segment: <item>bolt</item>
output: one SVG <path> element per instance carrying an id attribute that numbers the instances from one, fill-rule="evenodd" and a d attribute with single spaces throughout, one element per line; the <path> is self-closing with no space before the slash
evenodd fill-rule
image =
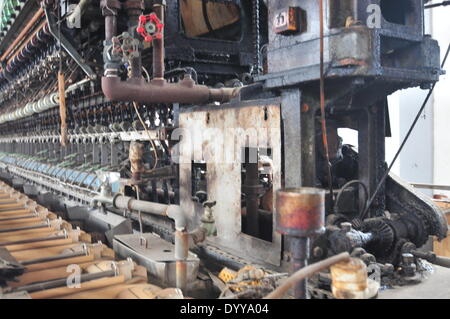
<path id="1" fill-rule="evenodd" d="M 340 228 L 346 232 L 348 232 L 352 230 L 352 224 L 348 222 L 343 222 L 340 224 Z"/>
<path id="2" fill-rule="evenodd" d="M 323 249 L 320 247 L 318 246 L 314 248 L 313 251 L 313 256 L 317 258 L 318 258 L 322 257 L 323 253 Z"/>
<path id="3" fill-rule="evenodd" d="M 408 253 L 403 253 L 402 255 L 402 259 L 403 263 L 407 264 L 411 264 L 414 263 L 414 256 L 412 254 Z"/>

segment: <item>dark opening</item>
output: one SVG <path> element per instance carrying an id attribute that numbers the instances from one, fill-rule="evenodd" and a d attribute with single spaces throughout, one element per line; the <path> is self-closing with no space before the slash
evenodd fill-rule
<path id="1" fill-rule="evenodd" d="M 412 5 L 411 0 L 381 0 L 380 4 L 381 6 L 381 11 L 383 16 L 386 21 L 397 24 L 405 25 L 411 23 L 408 18 L 412 10 Z"/>
<path id="2" fill-rule="evenodd" d="M 272 242 L 273 226 L 273 192 L 271 163 L 272 157 L 272 149 L 250 148 L 247 147 L 242 149 L 241 192 L 241 231 L 246 234 L 266 241 Z"/>
<path id="3" fill-rule="evenodd" d="M 191 189 L 192 199 L 197 202 L 201 203 L 205 202 L 208 198 L 207 191 L 207 181 L 206 177 L 207 169 L 207 164 L 204 162 L 198 162 L 192 161 L 191 166 Z"/>
<path id="4" fill-rule="evenodd" d="M 329 28 L 343 28 L 346 24 L 347 18 L 351 17 L 354 18 L 355 16 L 355 9 L 353 1 L 343 0 L 329 0 Z"/>

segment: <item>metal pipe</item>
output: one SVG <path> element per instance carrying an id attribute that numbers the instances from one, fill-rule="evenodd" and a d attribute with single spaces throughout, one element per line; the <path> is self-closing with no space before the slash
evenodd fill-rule
<path id="1" fill-rule="evenodd" d="M 164 77 L 165 66 L 164 37 L 164 28 L 162 31 L 162 35 L 161 39 L 155 39 L 153 42 L 153 78 L 158 79 L 163 79 Z M 155 13 L 163 25 L 165 21 L 165 6 L 160 4 L 155 4 L 153 8 Z"/>
<path id="2" fill-rule="evenodd" d="M 124 209 L 138 211 L 145 213 L 162 216 L 166 216 L 174 220 L 176 229 L 181 231 L 185 229 L 187 225 L 187 219 L 180 206 L 176 205 L 169 205 L 163 204 L 140 200 L 130 197 L 118 194 L 112 198 L 108 198 L 101 196 L 95 198 L 94 200 L 106 203 L 111 203 L 115 208 L 120 209 Z"/>
<path id="3" fill-rule="evenodd" d="M 144 8 L 144 4 L 142 0 L 127 0 L 124 5 L 128 16 L 128 20 L 129 34 L 133 34 L 135 30 L 139 23 L 139 16 L 142 15 Z M 131 72 L 131 78 L 138 78 L 142 77 L 142 59 L 140 55 L 137 57 L 133 57 L 130 62 Z"/>
<path id="4" fill-rule="evenodd" d="M 187 284 L 187 262 L 189 251 L 189 234 L 185 230 L 181 231 L 176 230 L 175 233 L 175 248 L 176 270 L 176 287 L 180 289 L 184 292 L 186 292 Z"/>
<path id="5" fill-rule="evenodd" d="M 147 84 L 143 78 L 132 78 L 122 82 L 117 75 L 110 75 L 102 77 L 102 88 L 103 92 L 108 99 L 115 101 L 133 101 L 141 103 L 172 103 L 195 104 L 202 104 L 212 102 L 217 102 L 224 103 L 229 101 L 238 94 L 240 88 L 227 89 L 229 88 L 211 89 L 203 85 L 195 85 L 195 82 L 188 76 L 178 83 L 168 83 L 164 80 L 154 79 Z"/>
<path id="6" fill-rule="evenodd" d="M 27 260 L 20 262 L 24 266 L 28 265 L 41 263 L 48 262 L 65 259 L 77 257 L 85 256 L 89 255 L 85 252 L 84 251 L 80 252 L 77 252 L 64 254 L 53 256 L 46 257 Z"/>
<path id="7" fill-rule="evenodd" d="M 318 272 L 328 268 L 333 265 L 337 263 L 346 261 L 350 260 L 350 255 L 346 252 L 340 254 L 310 265 L 299 270 L 293 274 L 285 281 L 272 292 L 263 299 L 276 299 L 280 298 L 285 295 L 288 291 L 290 289 L 299 282 L 304 280 L 309 277 Z"/>
<path id="8" fill-rule="evenodd" d="M 187 225 L 187 219 L 180 206 L 174 205 L 168 205 L 139 200 L 119 194 L 118 194 L 111 198 L 102 195 L 94 198 L 94 201 L 112 204 L 114 208 L 124 210 L 137 211 L 150 214 L 169 217 L 175 221 L 175 248 L 176 270 L 176 278 L 177 288 L 178 288 L 184 291 L 187 286 L 187 262 L 189 251 L 189 235 L 186 229 Z"/>
<path id="9" fill-rule="evenodd" d="M 246 198 L 246 217 L 247 233 L 252 236 L 258 237 L 260 232 L 259 227 L 259 196 L 258 192 L 261 188 L 260 185 L 258 165 L 258 160 L 255 158 L 250 158 L 251 151 L 247 147 L 246 152 L 247 163 L 245 163 L 245 183 L 243 187 L 245 192 Z"/>
<path id="10" fill-rule="evenodd" d="M 324 190 L 312 188 L 300 188 L 298 189 L 291 189 L 279 190 L 276 195 L 276 227 L 277 231 L 284 235 L 288 236 L 291 244 L 291 251 L 293 259 L 293 266 L 295 271 L 307 267 L 309 256 L 310 237 L 320 234 L 324 232 L 325 207 Z M 306 279 L 297 282 L 295 286 L 295 298 L 300 299 L 308 299 L 307 283 Z"/>
<path id="11" fill-rule="evenodd" d="M 121 81 L 118 75 L 118 65 L 112 61 L 109 61 L 107 55 L 105 55 L 105 73 L 102 79 L 102 91 L 107 98 L 112 101 L 133 101 L 141 103 L 168 103 L 201 104 L 215 102 L 226 103 L 239 93 L 240 88 L 232 88 L 211 89 L 206 86 L 200 85 L 196 85 L 190 76 L 185 76 L 184 80 L 177 83 L 167 83 L 160 73 L 164 73 L 164 60 L 163 48 L 158 50 L 159 46 L 154 44 L 153 49 L 156 77 L 147 84 L 141 74 L 132 77 L 125 81 Z M 105 29 L 107 32 L 106 44 L 110 46 L 112 37 L 115 35 L 115 29 L 113 23 L 114 19 L 108 17 L 108 13 L 113 10 L 105 10 L 107 1 L 103 1 L 102 6 L 105 17 Z M 156 10 L 164 10 L 161 8 L 156 8 Z"/>
<path id="12" fill-rule="evenodd" d="M 450 258 L 442 256 L 439 256 L 434 253 L 430 251 L 429 252 L 425 252 L 417 250 L 412 250 L 411 253 L 412 254 L 416 257 L 424 259 L 433 264 L 438 265 L 442 267 L 450 268 Z"/>

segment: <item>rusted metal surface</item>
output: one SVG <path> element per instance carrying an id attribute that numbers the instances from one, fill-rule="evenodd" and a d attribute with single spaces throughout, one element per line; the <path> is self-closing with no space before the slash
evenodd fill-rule
<path id="1" fill-rule="evenodd" d="M 144 171 L 145 170 L 143 158 L 144 152 L 144 144 L 139 142 L 134 141 L 130 143 L 129 155 L 129 159 L 131 164 L 132 182 L 134 183 L 138 183 L 141 179 L 141 175 Z"/>
<path id="2" fill-rule="evenodd" d="M 310 245 L 310 237 L 323 233 L 325 229 L 324 227 L 325 211 L 324 191 L 320 189 L 310 188 L 295 188 L 293 189 L 286 189 L 277 191 L 276 200 L 276 230 L 282 234 L 289 236 L 290 242 L 290 249 L 293 260 L 293 270 L 297 271 L 307 266 L 309 257 Z M 297 282 L 294 289 L 294 297 L 300 299 L 306 299 L 309 297 L 307 287 L 307 279 Z"/>
<path id="3" fill-rule="evenodd" d="M 291 189 L 281 190 L 277 191 L 276 210 L 277 214 L 276 225 L 278 231 L 285 235 L 301 237 L 310 237 L 324 232 L 325 216 L 324 191 L 319 189 L 311 188 L 299 188 L 297 189 Z"/>
<path id="4" fill-rule="evenodd" d="M 164 55 L 165 57 L 164 50 L 164 27 L 162 31 L 163 36 L 159 39 L 155 39 L 153 42 L 154 49 L 153 50 L 153 77 L 157 79 L 164 78 L 165 66 Z M 165 6 L 160 4 L 155 4 L 153 8 L 157 16 L 163 25 L 165 21 Z"/>
<path id="5" fill-rule="evenodd" d="M 115 237 L 113 245 L 115 250 L 119 256 L 124 257 L 130 256 L 140 264 L 146 268 L 152 276 L 160 283 L 167 286 L 176 286 L 178 278 L 180 284 L 186 285 L 193 282 L 197 276 L 200 262 L 197 256 L 189 251 L 186 258 L 176 258 L 174 252 L 177 250 L 174 245 L 152 234 L 145 233 L 143 235 L 149 244 L 147 248 L 140 244 L 140 235 L 119 235 Z M 185 269 L 177 264 L 177 260 L 186 265 L 186 274 L 177 271 L 184 271 Z"/>
<path id="6" fill-rule="evenodd" d="M 349 261 L 336 264 L 331 266 L 332 288 L 333 295 L 338 299 L 357 299 L 364 298 L 368 289 L 368 285 L 367 268 L 365 264 L 361 259 L 351 258 Z"/>
<path id="7" fill-rule="evenodd" d="M 186 261 L 188 260 L 189 254 L 189 234 L 185 230 L 181 231 L 175 231 L 175 248 L 176 270 L 176 287 L 180 289 L 185 293 L 187 286 L 187 277 L 188 279 L 187 270 L 187 265 Z"/>
<path id="8" fill-rule="evenodd" d="M 224 103 L 229 101 L 238 94 L 239 88 L 225 88 L 215 89 L 202 85 L 197 85 L 193 79 L 188 75 L 181 81 L 177 83 L 168 83 L 164 78 L 164 39 L 153 41 L 153 62 L 154 78 L 148 83 L 146 83 L 139 70 L 133 72 L 134 76 L 125 81 L 121 81 L 120 77 L 118 77 L 118 70 L 119 64 L 109 59 L 105 59 L 105 75 L 102 79 L 102 88 L 103 92 L 107 98 L 113 101 L 133 101 L 143 103 L 177 103 L 202 104 L 212 102 L 217 102 Z M 115 14 L 110 14 L 107 1 L 101 3 L 105 20 L 105 28 L 107 31 L 107 42 L 111 41 L 117 30 L 115 26 L 116 21 L 114 18 Z M 155 5 L 155 10 L 162 19 L 164 15 L 164 6 L 159 5 Z"/>
<path id="9" fill-rule="evenodd" d="M 272 152 L 273 182 L 274 189 L 281 189 L 281 130 L 280 126 L 281 118 L 279 105 L 272 101 L 252 101 L 237 107 L 231 106 L 224 108 L 208 107 L 191 112 L 181 113 L 179 122 L 181 129 L 186 131 L 191 138 L 182 138 L 180 146 L 180 204 L 188 215 L 190 231 L 194 230 L 196 221 L 200 219 L 203 213 L 203 207 L 192 200 L 192 186 L 191 161 L 208 160 L 206 176 L 208 200 L 216 201 L 213 212 L 217 232 L 217 236 L 208 236 L 206 242 L 227 252 L 253 260 L 274 265 L 280 265 L 281 247 L 281 236 L 273 230 L 271 242 L 242 233 L 241 208 L 241 202 L 242 164 L 240 158 L 242 149 L 246 147 L 257 148 L 270 148 Z M 245 130 L 256 135 L 256 139 L 245 140 Z M 275 214 L 272 221 L 275 223 Z"/>

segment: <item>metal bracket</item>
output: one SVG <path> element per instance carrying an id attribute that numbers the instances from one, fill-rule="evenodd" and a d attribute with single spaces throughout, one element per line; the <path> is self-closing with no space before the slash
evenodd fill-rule
<path id="1" fill-rule="evenodd" d="M 92 69 L 88 65 L 84 63 L 84 60 L 72 45 L 63 35 L 59 33 L 57 28 L 57 24 L 54 17 L 50 12 L 49 7 L 43 7 L 50 32 L 55 39 L 59 41 L 60 44 L 65 50 L 74 60 L 86 74 L 90 79 L 95 79 L 97 76 Z"/>

